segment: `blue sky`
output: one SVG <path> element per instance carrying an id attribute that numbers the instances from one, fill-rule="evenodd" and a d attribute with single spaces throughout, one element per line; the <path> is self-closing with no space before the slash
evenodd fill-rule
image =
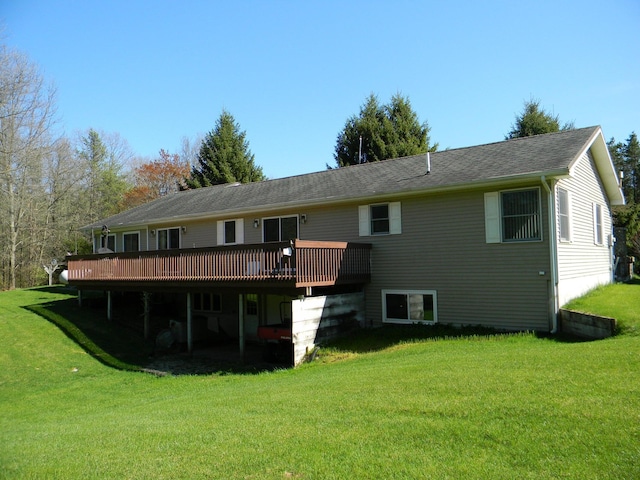
<path id="1" fill-rule="evenodd" d="M 176 153 L 183 137 L 193 138 L 212 130 L 223 108 L 229 111 L 247 134 L 250 149 L 268 177 L 275 178 L 322 170 L 333 161 L 336 136 L 372 92 L 385 104 L 396 92 L 408 97 L 420 120 L 429 122 L 432 140 L 444 148 L 455 148 L 503 140 L 526 99 L 538 98 L 544 108 L 579 127 L 601 125 L 607 139 L 625 140 L 632 131 L 640 134 L 640 4 L 639 0 L 514 2 L 510 1 L 291 1 L 121 1 L 3 0 L 0 5 L 0 20 L 4 25 L 4 42 L 28 55 L 56 87 L 60 129 L 69 137 L 91 128 L 122 136 L 138 156 L 154 158 L 161 148 Z"/>

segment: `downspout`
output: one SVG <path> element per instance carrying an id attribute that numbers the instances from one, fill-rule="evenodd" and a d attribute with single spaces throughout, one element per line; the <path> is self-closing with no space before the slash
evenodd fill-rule
<path id="1" fill-rule="evenodd" d="M 557 317 L 559 312 L 558 287 L 557 241 L 556 222 L 556 215 L 554 197 L 552 189 L 556 186 L 553 180 L 550 181 L 551 185 L 547 184 L 546 178 L 543 174 L 541 177 L 541 182 L 547 192 L 548 210 L 548 226 L 550 249 L 549 247 L 550 257 L 551 279 L 552 297 L 551 326 L 551 334 L 557 333 L 558 327 L 558 321 Z"/>

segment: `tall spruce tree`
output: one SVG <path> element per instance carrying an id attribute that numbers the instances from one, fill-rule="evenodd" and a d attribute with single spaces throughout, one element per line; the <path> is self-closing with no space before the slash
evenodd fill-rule
<path id="1" fill-rule="evenodd" d="M 547 112 L 540 106 L 540 100 L 532 99 L 525 102 L 522 114 L 516 116 L 515 122 L 512 126 L 510 131 L 505 138 L 510 139 L 516 138 L 556 132 L 563 130 L 569 130 L 574 128 L 573 122 L 568 122 L 561 126 L 558 115 L 554 115 Z"/>
<path id="2" fill-rule="evenodd" d="M 413 111 L 409 99 L 399 94 L 393 96 L 389 104 L 380 105 L 377 96 L 371 94 L 360 108 L 359 116 L 354 115 L 347 120 L 343 129 L 337 136 L 334 158 L 338 167 L 424 153 L 437 150 L 437 144 L 430 146 L 429 127 L 427 122 L 420 123 L 417 114 Z"/>
<path id="3" fill-rule="evenodd" d="M 254 156 L 249 149 L 249 144 L 246 138 L 246 132 L 240 130 L 239 125 L 231 114 L 224 109 L 217 121 L 214 129 L 205 136 L 197 156 L 197 164 L 192 167 L 190 177 L 186 179 L 186 188 L 197 188 L 220 184 L 239 182 L 247 183 L 265 180 L 262 168 L 255 164 Z"/>
<path id="4" fill-rule="evenodd" d="M 610 155 L 617 170 L 623 174 L 622 181 L 622 187 L 627 205 L 614 207 L 614 223 L 616 227 L 623 227 L 625 231 L 628 255 L 635 257 L 637 263 L 640 256 L 640 144 L 636 135 L 633 131 L 627 139 L 626 143 L 618 142 L 612 137 L 608 144 Z"/>
<path id="5" fill-rule="evenodd" d="M 623 184 L 623 192 L 627 203 L 640 203 L 640 143 L 635 132 L 632 132 L 627 139 L 626 143 L 618 142 L 613 138 L 608 142 L 609 151 L 615 166 L 617 170 L 623 173 L 622 186 Z"/>

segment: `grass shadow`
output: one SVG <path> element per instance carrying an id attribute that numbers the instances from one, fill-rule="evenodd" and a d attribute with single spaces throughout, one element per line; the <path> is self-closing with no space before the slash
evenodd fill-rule
<path id="1" fill-rule="evenodd" d="M 285 368 L 286 365 L 263 362 L 260 354 L 252 356 L 250 361 L 243 361 L 232 356 L 212 358 L 203 354 L 204 348 L 190 355 L 178 348 L 158 351 L 153 341 L 145 340 L 141 333 L 116 322 L 110 322 L 88 307 L 79 307 L 75 297 L 22 307 L 53 323 L 69 338 L 95 359 L 107 366 L 120 370 L 152 373 L 156 375 L 204 375 L 253 374 Z M 69 290 L 65 287 L 41 287 L 48 292 L 69 294 Z"/>
<path id="2" fill-rule="evenodd" d="M 491 328 L 478 326 L 469 326 L 457 327 L 445 325 L 427 325 L 416 324 L 412 325 L 387 325 L 377 328 L 356 330 L 347 337 L 339 338 L 329 341 L 323 346 L 336 350 L 355 353 L 366 353 L 384 350 L 398 344 L 426 340 L 464 338 L 485 338 L 515 334 L 499 331 Z"/>
<path id="3" fill-rule="evenodd" d="M 123 331 L 116 325 L 95 317 L 90 310 L 82 310 L 77 304 L 77 300 L 69 298 L 40 304 L 29 305 L 22 308 L 37 314 L 58 327 L 65 335 L 76 343 L 91 356 L 105 365 L 121 370 L 134 371 L 141 371 L 150 351 L 150 347 L 145 341 L 127 331 Z"/>

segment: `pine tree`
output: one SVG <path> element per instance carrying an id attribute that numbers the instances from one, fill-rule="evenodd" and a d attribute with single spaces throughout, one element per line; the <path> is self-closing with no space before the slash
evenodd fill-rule
<path id="1" fill-rule="evenodd" d="M 626 143 L 618 142 L 613 138 L 607 143 L 612 160 L 617 170 L 623 174 L 622 182 L 625 199 L 627 203 L 640 203 L 640 144 L 636 135 L 633 131 L 627 139 Z"/>
<path id="2" fill-rule="evenodd" d="M 541 108 L 539 100 L 532 99 L 525 102 L 523 111 L 516 119 L 510 132 L 506 135 L 505 139 L 511 139 L 520 137 L 524 137 L 573 129 L 574 126 L 572 122 L 567 123 L 561 127 L 558 115 L 552 115 Z"/>
<path id="3" fill-rule="evenodd" d="M 247 183 L 265 180 L 261 167 L 255 165 L 254 156 L 249 149 L 249 145 L 246 139 L 246 132 L 240 130 L 239 125 L 231 114 L 225 110 L 223 110 L 213 130 L 206 135 L 200 148 L 197 158 L 197 164 L 192 167 L 190 177 L 186 179 L 187 188 L 197 188 L 220 184 L 239 182 Z"/>
<path id="4" fill-rule="evenodd" d="M 352 116 L 347 120 L 343 129 L 338 135 L 335 148 L 334 158 L 338 167 L 424 153 L 437 150 L 437 144 L 429 147 L 429 133 L 430 129 L 427 122 L 420 123 L 417 115 L 412 109 L 409 99 L 398 94 L 393 96 L 390 103 L 386 105 L 380 105 L 376 96 L 372 93 L 362 105 L 358 116 Z"/>

